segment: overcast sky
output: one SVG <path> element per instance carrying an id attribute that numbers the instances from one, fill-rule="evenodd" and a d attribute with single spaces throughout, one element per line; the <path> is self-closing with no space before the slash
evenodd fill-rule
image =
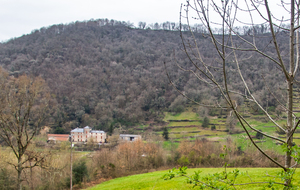
<path id="1" fill-rule="evenodd" d="M 105 18 L 128 22 L 129 21 L 137 25 L 140 20 L 149 24 L 157 22 L 162 23 L 166 21 L 175 22 L 179 23 L 180 4 L 186 2 L 186 0 L 0 0 L 0 42 L 3 42 L 9 39 L 31 33 L 31 31 L 56 24 L 66 24 L 77 21 L 81 21 L 93 19 Z M 281 3 L 281 0 L 272 0 L 269 3 L 276 16 L 282 20 L 281 14 L 284 14 Z M 243 13 L 236 16 L 240 19 L 246 18 L 250 19 L 249 15 L 244 17 Z M 213 18 L 214 22 L 217 22 L 218 18 Z M 253 15 L 254 20 L 259 20 Z"/>
<path id="2" fill-rule="evenodd" d="M 66 24 L 71 22 L 102 18 L 112 19 L 122 21 L 128 21 L 133 22 L 136 26 L 139 21 L 144 21 L 148 24 L 157 22 L 161 23 L 166 21 L 179 22 L 179 12 L 181 3 L 185 2 L 185 0 L 0 0 L 0 42 L 15 37 L 19 37 L 30 32 L 35 29 L 61 23 Z"/>

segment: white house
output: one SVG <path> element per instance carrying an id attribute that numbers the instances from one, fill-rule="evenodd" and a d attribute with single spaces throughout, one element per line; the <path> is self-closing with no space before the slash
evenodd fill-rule
<path id="1" fill-rule="evenodd" d="M 88 126 L 87 126 L 83 128 L 76 128 L 71 131 L 71 135 L 73 140 L 73 142 L 86 142 L 90 140 L 92 140 L 94 142 L 100 143 L 104 143 L 106 138 L 106 133 L 103 131 L 97 130 L 93 130 Z"/>

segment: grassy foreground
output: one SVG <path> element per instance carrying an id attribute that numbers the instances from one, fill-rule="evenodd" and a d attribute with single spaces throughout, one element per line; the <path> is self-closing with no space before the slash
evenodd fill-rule
<path id="1" fill-rule="evenodd" d="M 108 181 L 102 183 L 96 186 L 90 188 L 87 190 L 116 190 L 120 189 L 125 190 L 132 190 L 136 189 L 145 190 L 171 190 L 193 189 L 191 185 L 186 183 L 186 177 L 178 177 L 171 180 L 163 180 L 161 177 L 169 171 L 165 170 L 165 171 L 161 171 L 130 176 L 118 178 Z M 266 175 L 273 176 L 282 170 L 275 168 L 239 168 L 240 172 L 242 173 L 238 178 L 236 183 L 249 183 L 253 181 L 259 182 L 266 181 L 273 179 L 273 177 L 269 177 Z M 195 169 L 187 169 L 188 175 L 190 175 L 197 171 L 202 170 L 202 176 L 208 174 L 212 173 L 220 172 L 224 170 L 224 168 L 197 168 Z M 262 189 L 267 184 L 257 184 L 253 185 L 247 185 L 237 186 L 237 189 Z M 298 171 L 294 176 L 294 185 L 300 186 L 299 180 L 300 178 Z M 230 168 L 229 171 L 234 170 Z"/>

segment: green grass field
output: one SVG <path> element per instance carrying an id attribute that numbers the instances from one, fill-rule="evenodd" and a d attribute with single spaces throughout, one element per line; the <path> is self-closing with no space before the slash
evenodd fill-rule
<path id="1" fill-rule="evenodd" d="M 177 177 L 173 179 L 169 180 L 163 180 L 162 176 L 168 172 L 166 169 L 165 171 L 161 171 L 130 176 L 118 178 L 104 182 L 96 186 L 90 188 L 87 190 L 137 190 L 135 189 L 144 190 L 174 190 L 193 189 L 191 185 L 186 183 L 186 177 Z M 273 176 L 282 170 L 274 168 L 239 168 L 241 173 L 237 179 L 236 184 L 245 183 L 249 183 L 253 181 L 259 182 L 272 180 L 274 178 L 266 175 Z M 188 175 L 190 175 L 197 171 L 201 170 L 202 171 L 200 175 L 202 176 L 215 173 L 224 171 L 224 168 L 202 168 L 198 169 L 188 169 Z M 263 189 L 264 184 L 254 184 L 246 185 L 236 186 L 236 189 L 249 189 L 254 190 Z M 299 180 L 300 178 L 299 173 L 296 173 L 294 177 L 294 185 L 300 185 Z M 279 189 L 283 189 L 281 185 Z M 229 171 L 234 169 L 228 169 Z"/>
<path id="2" fill-rule="evenodd" d="M 187 132 L 194 131 L 198 131 L 202 129 L 198 127 L 180 127 L 178 128 L 173 128 L 169 129 L 169 132 L 172 132 L 170 133 L 175 132 L 182 132 L 183 131 Z"/>
<path id="3" fill-rule="evenodd" d="M 188 126 L 195 125 L 201 127 L 202 123 L 203 122 L 197 121 L 193 121 L 191 122 L 169 122 L 168 126 Z"/>
<path id="4" fill-rule="evenodd" d="M 164 121 L 175 120 L 199 120 L 199 117 L 197 113 L 190 111 L 185 111 L 187 112 L 183 112 L 178 114 L 173 115 L 172 113 L 166 112 L 165 111 L 165 116 Z"/>
<path id="5" fill-rule="evenodd" d="M 245 133 L 231 134 L 225 132 L 226 128 L 226 118 L 209 117 L 210 125 L 208 128 L 202 128 L 202 118 L 190 108 L 184 112 L 179 114 L 165 113 L 164 121 L 168 122 L 167 126 L 169 133 L 169 137 L 173 140 L 169 141 L 164 141 L 163 146 L 166 150 L 173 150 L 177 148 L 179 144 L 178 142 L 185 140 L 193 141 L 197 138 L 202 138 L 204 137 L 212 141 L 225 141 L 228 137 L 232 138 L 235 144 L 243 150 L 252 146 L 252 145 Z M 182 177 L 177 177 L 171 180 L 163 180 L 161 177 L 169 171 L 160 171 L 118 178 L 102 183 L 87 190 L 114 190 L 118 189 L 127 190 L 139 189 L 146 190 L 170 190 L 192 189 L 193 186 L 186 183 L 186 178 Z M 242 173 L 237 179 L 236 183 L 249 183 L 253 181 L 259 182 L 272 180 L 274 176 L 282 169 L 270 168 L 241 168 L 239 169 Z M 263 115 L 254 115 L 250 114 L 247 118 L 247 121 L 255 128 L 271 135 L 277 136 L 275 124 L 264 118 Z M 283 153 L 282 147 L 276 144 L 274 140 L 265 138 L 261 139 L 254 139 L 255 141 L 259 141 L 259 146 L 265 150 L 273 150 L 279 153 Z M 190 175 L 197 171 L 202 170 L 201 176 L 223 171 L 223 168 L 202 168 L 200 169 L 188 169 L 188 174 Z M 236 189 L 263 189 L 264 184 L 247 184 L 249 185 L 236 186 Z M 294 183 L 300 187 L 300 173 L 296 173 Z M 300 133 L 296 133 L 294 134 L 296 144 L 300 144 Z M 287 122 L 283 119 L 280 120 L 275 121 L 282 126 Z M 248 128 L 251 136 L 255 136 L 257 133 Z M 216 130 L 210 130 L 212 125 L 216 125 Z M 274 189 L 283 189 L 283 186 L 278 186 Z M 162 131 L 157 132 L 157 134 L 161 135 Z M 237 127 L 242 127 L 238 122 Z"/>

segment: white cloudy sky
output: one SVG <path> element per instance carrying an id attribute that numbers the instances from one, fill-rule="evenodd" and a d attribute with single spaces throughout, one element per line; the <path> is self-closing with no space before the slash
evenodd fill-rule
<path id="1" fill-rule="evenodd" d="M 93 19 L 105 18 L 123 21 L 129 21 L 135 24 L 136 26 L 139 21 L 147 22 L 147 24 L 158 22 L 161 23 L 166 21 L 175 22 L 179 22 L 180 4 L 186 2 L 186 0 L 0 0 L 0 43 L 14 37 L 18 37 L 31 32 L 31 31 L 56 24 L 66 24 L 71 22 L 88 20 Z M 282 12 L 281 0 L 270 0 L 269 3 L 276 16 L 283 13 Z M 238 15 L 238 19 L 248 16 Z M 273 8 L 275 4 L 281 11 L 277 11 L 276 7 Z"/>
<path id="2" fill-rule="evenodd" d="M 30 33 L 33 29 L 39 29 L 42 27 L 61 23 L 65 24 L 75 21 L 79 21 L 102 18 L 114 19 L 121 21 L 128 21 L 133 22 L 136 26 L 139 21 L 143 21 L 149 23 L 153 23 L 157 22 L 161 23 L 167 21 L 178 22 L 180 6 L 186 0 L 0 0 L 0 42 L 15 37 Z"/>

